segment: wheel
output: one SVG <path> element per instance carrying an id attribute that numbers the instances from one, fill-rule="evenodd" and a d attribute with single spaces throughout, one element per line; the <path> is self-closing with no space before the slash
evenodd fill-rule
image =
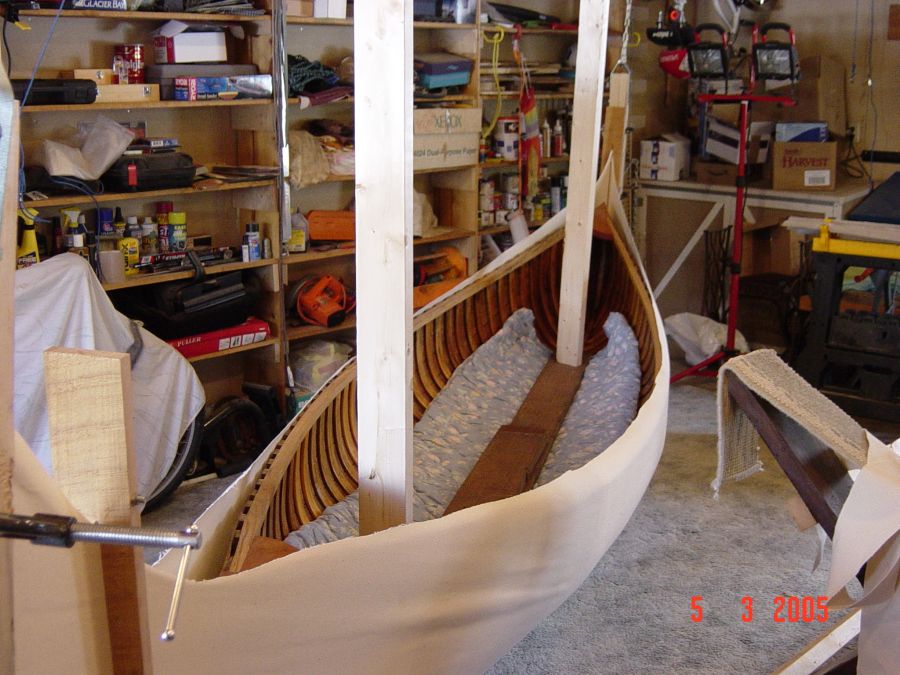
<path id="1" fill-rule="evenodd" d="M 185 431 L 180 440 L 171 467 L 163 479 L 148 499 L 144 508 L 144 513 L 148 513 L 165 501 L 180 484 L 196 462 L 203 430 L 203 422 L 204 414 L 201 410 Z"/>

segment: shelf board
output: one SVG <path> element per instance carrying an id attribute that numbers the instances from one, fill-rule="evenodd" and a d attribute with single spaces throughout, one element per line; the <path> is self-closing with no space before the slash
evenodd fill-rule
<path id="1" fill-rule="evenodd" d="M 434 98 L 424 97 L 414 97 L 414 103 L 435 103 L 454 102 L 452 103 L 475 101 L 478 97 L 474 95 L 461 94 L 459 95 L 451 95 Z"/>
<path id="2" fill-rule="evenodd" d="M 111 19 L 109 20 L 128 21 L 140 20 L 151 21 L 166 21 L 174 19 L 186 22 L 223 22 L 232 23 L 269 21 L 272 17 L 267 14 L 252 16 L 247 16 L 231 14 L 212 14 L 177 12 L 118 11 L 88 10 L 63 10 L 60 18 Z M 57 9 L 28 10 L 23 9 L 19 11 L 19 16 L 52 17 L 56 15 Z"/>
<path id="3" fill-rule="evenodd" d="M 355 255 L 355 247 L 346 247 L 320 251 L 311 250 L 303 253 L 290 254 L 282 257 L 282 261 L 288 265 L 308 263 L 316 261 L 341 257 L 350 257 Z M 418 237 L 413 239 L 413 245 L 415 246 L 438 242 L 456 240 L 476 236 L 478 232 L 460 229 L 449 229 L 437 234 L 425 237 Z"/>
<path id="4" fill-rule="evenodd" d="M 483 169 L 515 168 L 519 165 L 518 160 L 502 160 L 498 161 L 490 161 L 482 162 L 479 166 Z M 569 163 L 569 155 L 567 154 L 556 157 L 541 158 L 541 164 L 548 164 Z"/>
<path id="5" fill-rule="evenodd" d="M 265 340 L 224 350 L 191 357 L 186 357 L 189 362 L 194 363 L 201 361 L 224 357 L 243 352 L 259 349 L 276 345 L 279 341 L 278 338 L 272 337 Z"/>
<path id="6" fill-rule="evenodd" d="M 287 16 L 285 19 L 287 24 L 298 25 L 325 26 L 342 26 L 346 27 L 353 26 L 353 18 L 344 19 L 307 17 Z M 412 24 L 415 29 L 452 30 L 476 30 L 476 24 L 459 24 L 451 22 L 438 22 L 416 21 Z"/>
<path id="7" fill-rule="evenodd" d="M 311 105 L 302 109 L 307 110 L 322 108 L 331 105 L 354 104 L 354 97 L 352 96 L 347 97 L 315 105 Z M 288 105 L 301 105 L 300 97 L 289 97 L 287 100 Z"/>
<path id="8" fill-rule="evenodd" d="M 538 100 L 570 100 L 574 98 L 574 93 L 536 93 L 534 97 Z M 498 97 L 506 99 L 514 99 L 519 97 L 519 92 L 501 92 Z M 486 100 L 496 99 L 498 96 L 497 92 L 482 92 L 481 97 Z"/>
<path id="9" fill-rule="evenodd" d="M 268 106 L 273 104 L 273 98 L 265 99 L 212 100 L 196 101 L 176 101 L 170 100 L 141 102 L 143 101 L 78 104 L 44 105 L 29 105 L 20 109 L 22 113 L 90 111 L 107 110 L 156 109 L 174 109 L 224 107 L 259 106 Z"/>
<path id="10" fill-rule="evenodd" d="M 164 272 L 134 275 L 123 282 L 102 284 L 104 290 L 111 291 L 156 284 L 183 279 L 189 279 L 194 277 L 193 268 L 182 271 Z M 258 268 L 275 265 L 278 261 L 274 258 L 250 262 L 244 262 L 222 263 L 203 266 L 206 274 L 219 274 L 239 270 Z"/>
<path id="11" fill-rule="evenodd" d="M 577 27 L 572 29 L 534 28 L 522 28 L 522 35 L 547 36 L 559 36 L 578 37 L 578 31 Z M 485 24 L 480 27 L 484 33 L 499 33 L 502 27 Z M 615 29 L 609 29 L 607 34 L 617 36 L 622 35 L 622 31 Z M 514 33 L 516 28 L 504 25 L 502 28 L 506 33 Z"/>
<path id="12" fill-rule="evenodd" d="M 499 226 L 484 227 L 479 229 L 479 235 L 492 235 L 504 233 L 509 231 L 509 225 L 497 225 Z"/>
<path id="13" fill-rule="evenodd" d="M 271 186 L 275 179 L 265 179 L 267 180 L 246 181 L 227 183 L 203 189 L 196 189 L 192 187 L 121 193 L 104 193 L 95 195 L 94 199 L 99 203 L 134 200 L 151 200 L 157 198 L 178 195 L 191 195 L 247 189 Z M 25 200 L 23 205 L 37 209 L 80 204 L 92 204 L 94 200 L 87 196 L 78 194 L 56 197 L 40 200 Z"/>
<path id="14" fill-rule="evenodd" d="M 334 248 L 326 250 L 311 250 L 301 253 L 288 254 L 282 257 L 282 262 L 288 265 L 307 263 L 322 260 L 344 257 L 351 257 L 355 255 L 355 247 L 347 247 L 345 248 Z"/>
<path id="15" fill-rule="evenodd" d="M 345 319 L 342 323 L 330 328 L 316 325 L 309 325 L 291 326 L 287 327 L 287 341 L 306 339 L 323 335 L 331 334 L 355 328 L 356 324 L 356 315 L 351 315 Z"/>

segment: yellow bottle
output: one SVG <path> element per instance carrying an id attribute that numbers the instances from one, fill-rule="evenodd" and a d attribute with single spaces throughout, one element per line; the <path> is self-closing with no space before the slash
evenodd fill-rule
<path id="1" fill-rule="evenodd" d="M 118 249 L 122 252 L 125 262 L 125 275 L 133 275 L 138 273 L 136 266 L 139 261 L 140 243 L 136 237 L 123 237 L 118 244 Z"/>
<path id="2" fill-rule="evenodd" d="M 23 229 L 21 242 L 17 249 L 17 269 L 31 266 L 39 262 L 39 257 L 37 241 L 33 216 L 28 211 L 19 210 L 18 221 Z"/>

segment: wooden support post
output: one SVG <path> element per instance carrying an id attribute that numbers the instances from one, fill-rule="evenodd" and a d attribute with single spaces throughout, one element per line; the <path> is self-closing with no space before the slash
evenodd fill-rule
<path id="1" fill-rule="evenodd" d="M 18 188 L 17 159 L 19 155 L 18 104 L 12 99 L 8 84 L 0 99 L 0 106 L 11 112 L 8 118 L 0 112 L 0 143 L 8 144 L 8 161 L 0 167 L 0 173 L 3 189 L 0 216 L 0 512 L 12 513 L 11 482 L 11 461 L 14 441 L 13 410 L 13 311 L 14 297 L 12 292 L 16 262 L 16 213 Z M 0 538 L 0 673 L 14 673 L 13 630 L 12 618 L 13 612 L 12 592 L 13 588 L 10 542 Z"/>
<path id="2" fill-rule="evenodd" d="M 134 467 L 133 419 L 130 365 L 128 354 L 57 348 L 45 351 L 45 376 L 52 455 L 56 479 L 65 495 L 88 520 L 106 524 L 137 526 L 141 523 L 138 507 L 131 502 L 136 490 L 136 477 Z M 101 545 L 101 555 L 114 673 L 150 673 L 151 669 L 142 548 Z"/>
<path id="3" fill-rule="evenodd" d="M 557 361 L 574 367 L 582 362 L 588 277 L 589 272 L 598 162 L 609 12 L 609 0 L 581 0 L 580 5 L 573 120 L 569 174 L 570 185 L 567 209 L 560 295 Z"/>
<path id="4" fill-rule="evenodd" d="M 627 153 L 625 145 L 627 138 L 626 130 L 628 126 L 629 110 L 630 72 L 611 72 L 610 81 L 609 102 L 605 112 L 606 120 L 602 128 L 601 167 L 605 166 L 610 156 L 614 159 L 614 174 L 617 185 L 625 187 L 625 162 Z"/>
<path id="5" fill-rule="evenodd" d="M 392 2 L 357 2 L 354 17 L 356 165 L 357 288 L 358 452 L 361 535 L 410 521 L 412 516 L 412 257 L 412 92 L 412 21 L 412 0 L 396 0 Z"/>

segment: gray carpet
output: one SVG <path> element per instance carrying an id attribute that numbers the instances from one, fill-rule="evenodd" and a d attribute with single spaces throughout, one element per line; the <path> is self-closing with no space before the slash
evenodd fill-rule
<path id="1" fill-rule="evenodd" d="M 493 674 L 600 673 L 765 673 L 782 663 L 823 630 L 822 623 L 774 623 L 773 598 L 778 595 L 816 596 L 823 590 L 827 571 L 810 572 L 818 541 L 812 531 L 798 533 L 782 505 L 794 493 L 787 480 L 765 452 L 766 470 L 744 481 L 726 486 L 717 501 L 709 488 L 715 469 L 715 396 L 712 382 L 693 381 L 672 387 L 667 444 L 660 465 L 648 492 L 624 532 L 579 590 L 489 671 Z M 224 480 L 182 487 L 173 501 L 144 520 L 149 525 L 184 527 L 224 485 Z M 691 622 L 691 597 L 703 595 L 704 620 Z M 741 622 L 741 596 L 754 598 L 753 622 Z"/>

